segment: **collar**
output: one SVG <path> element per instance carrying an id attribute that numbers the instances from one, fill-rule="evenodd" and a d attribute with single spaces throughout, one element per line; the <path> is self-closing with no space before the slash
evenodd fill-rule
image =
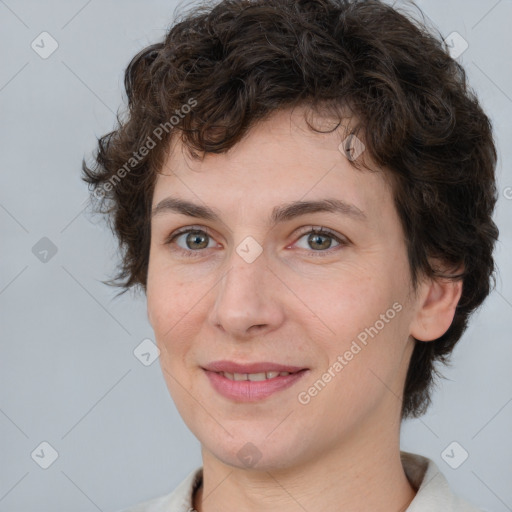
<path id="1" fill-rule="evenodd" d="M 405 474 L 417 493 L 415 497 L 405 512 L 482 512 L 464 500 L 453 494 L 446 479 L 437 466 L 432 460 L 417 454 L 401 451 L 400 455 Z M 119 512 L 191 512 L 194 492 L 201 485 L 203 474 L 203 468 L 199 467 L 188 474 L 186 478 L 169 494 L 139 504 L 133 507 Z"/>

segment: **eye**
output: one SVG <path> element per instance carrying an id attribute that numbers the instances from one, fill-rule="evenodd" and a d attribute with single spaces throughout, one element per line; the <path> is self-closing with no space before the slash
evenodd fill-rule
<path id="1" fill-rule="evenodd" d="M 173 232 L 165 241 L 165 245 L 172 245 L 174 250 L 184 255 L 192 257 L 201 256 L 202 250 L 216 247 L 217 245 L 211 234 L 205 229 L 189 226 Z M 299 245 L 299 248 L 307 250 L 312 256 L 322 256 L 326 253 L 331 253 L 330 249 L 334 249 L 337 247 L 347 246 L 349 242 L 342 237 L 325 228 L 321 227 L 308 226 L 294 245 Z M 303 238 L 306 242 L 300 242 Z M 306 244 L 301 247 L 300 243 Z M 337 244 L 333 246 L 333 241 Z"/>
<path id="2" fill-rule="evenodd" d="M 212 248 L 216 246 L 214 239 L 211 236 L 206 230 L 192 227 L 187 227 L 173 233 L 166 239 L 165 244 L 170 245 L 176 245 L 179 252 L 192 257 L 198 255 L 193 253 L 199 253 L 204 249 Z"/>
<path id="3" fill-rule="evenodd" d="M 333 248 L 332 243 L 333 239 L 336 243 L 335 247 L 348 245 L 348 242 L 327 229 L 321 227 L 317 228 L 310 226 L 307 231 L 303 233 L 296 244 L 298 244 L 301 239 L 305 238 L 305 244 L 307 245 L 299 248 L 304 249 L 313 249 L 313 252 L 321 253 L 330 252 L 329 249 Z"/>

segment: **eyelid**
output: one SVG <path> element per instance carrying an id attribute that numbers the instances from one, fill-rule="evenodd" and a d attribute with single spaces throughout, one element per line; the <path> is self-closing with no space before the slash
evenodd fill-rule
<path id="1" fill-rule="evenodd" d="M 312 256 L 319 257 L 332 255 L 334 252 L 347 246 L 351 243 L 349 239 L 342 235 L 328 228 L 316 225 L 316 226 L 311 225 L 301 228 L 295 236 L 295 241 L 290 245 L 295 245 L 304 235 L 313 233 L 327 236 L 335 240 L 338 244 L 337 246 L 329 248 L 325 250 L 308 250 L 300 248 L 298 249 L 305 251 Z"/>
<path id="2" fill-rule="evenodd" d="M 206 233 L 210 237 L 214 238 L 213 234 L 209 228 L 205 226 L 195 225 L 188 225 L 181 228 L 176 229 L 169 235 L 165 238 L 164 243 L 165 244 L 171 243 L 175 238 L 184 233 L 187 233 L 193 231 L 201 231 Z"/>
<path id="3" fill-rule="evenodd" d="M 332 238 L 339 244 L 335 247 L 317 251 L 298 248 L 314 256 L 320 257 L 324 255 L 327 256 L 337 250 L 347 246 L 351 243 L 346 237 L 326 227 L 318 225 L 308 225 L 300 228 L 294 235 L 294 241 L 285 248 L 287 248 L 296 243 L 306 234 L 314 233 L 328 236 Z M 175 239 L 183 234 L 195 231 L 203 232 L 214 241 L 216 241 L 215 237 L 208 227 L 199 225 L 189 225 L 177 229 L 170 234 L 164 241 L 164 245 L 170 245 Z M 190 257 L 199 256 L 204 253 L 204 249 L 196 251 L 191 250 L 187 250 L 177 246 L 176 251 L 183 253 Z"/>
<path id="4" fill-rule="evenodd" d="M 349 243 L 349 240 L 345 237 L 328 228 L 318 225 L 308 225 L 298 229 L 300 230 L 293 236 L 297 236 L 301 237 L 303 235 L 313 231 L 319 233 L 332 235 L 331 236 L 341 243 L 344 242 Z M 189 225 L 178 229 L 174 231 L 165 239 L 165 243 L 170 243 L 173 239 L 181 234 L 186 233 L 190 231 L 202 231 L 212 237 L 214 236 L 211 231 L 208 227 L 200 225 Z"/>
<path id="5" fill-rule="evenodd" d="M 204 226 L 193 225 L 189 225 L 177 229 L 173 231 L 170 235 L 166 237 L 163 243 L 165 245 L 170 245 L 174 243 L 176 247 L 171 250 L 178 253 L 188 258 L 200 258 L 205 254 L 205 249 L 196 251 L 184 249 L 175 243 L 174 242 L 175 239 L 184 234 L 195 231 L 204 232 L 211 240 L 216 241 L 215 236 L 211 233 L 210 229 Z"/>
<path id="6" fill-rule="evenodd" d="M 324 234 L 327 234 L 338 240 L 340 242 L 344 241 L 348 243 L 348 239 L 342 235 L 330 229 L 320 225 L 308 225 L 300 228 L 298 232 L 295 236 L 301 236 L 308 233 L 312 232 Z"/>

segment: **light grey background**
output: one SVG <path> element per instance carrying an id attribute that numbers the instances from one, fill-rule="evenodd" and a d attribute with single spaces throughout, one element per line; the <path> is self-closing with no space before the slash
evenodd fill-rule
<path id="1" fill-rule="evenodd" d="M 201 464 L 199 444 L 188 431 L 171 402 L 158 362 L 146 367 L 132 353 L 142 340 L 153 336 L 147 320 L 144 298 L 130 295 L 114 300 L 114 291 L 99 281 L 111 277 L 116 260 L 115 242 L 102 220 L 86 212 L 88 192 L 80 179 L 81 157 L 94 151 L 96 138 L 114 127 L 116 109 L 121 105 L 123 71 L 132 56 L 141 48 L 161 38 L 172 19 L 176 1 L 72 1 L 0 0 L 0 42 L 2 61 L 0 68 L 0 244 L 0 512 L 112 511 L 171 491 L 190 471 Z M 502 235 L 496 253 L 499 268 L 498 286 L 478 313 L 455 351 L 452 368 L 443 370 L 448 379 L 440 382 L 428 415 L 403 425 L 402 449 L 432 457 L 447 477 L 454 490 L 488 511 L 512 511 L 512 386 L 510 377 L 512 297 L 512 187 L 511 155 L 512 126 L 511 1 L 430 0 L 417 3 L 445 36 L 456 30 L 470 45 L 459 58 L 468 72 L 470 82 L 493 121 L 500 155 L 498 173 L 500 200 L 495 217 Z M 49 32 L 59 45 L 54 54 L 43 60 L 30 46 L 43 30 Z M 455 440 L 470 454 L 457 470 L 446 464 L 440 453 Z M 58 452 L 58 459 L 46 470 L 35 463 L 43 440 Z M 49 238 L 58 250 L 43 263 L 31 250 L 43 236 Z"/>

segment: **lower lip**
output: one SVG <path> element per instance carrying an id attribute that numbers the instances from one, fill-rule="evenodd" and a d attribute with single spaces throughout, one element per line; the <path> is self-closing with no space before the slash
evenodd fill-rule
<path id="1" fill-rule="evenodd" d="M 285 376 L 278 376 L 274 378 L 262 381 L 234 381 L 229 379 L 218 373 L 204 370 L 215 390 L 226 398 L 242 402 L 253 402 L 264 399 L 277 392 L 288 388 L 301 379 L 308 370 L 304 370 Z"/>

